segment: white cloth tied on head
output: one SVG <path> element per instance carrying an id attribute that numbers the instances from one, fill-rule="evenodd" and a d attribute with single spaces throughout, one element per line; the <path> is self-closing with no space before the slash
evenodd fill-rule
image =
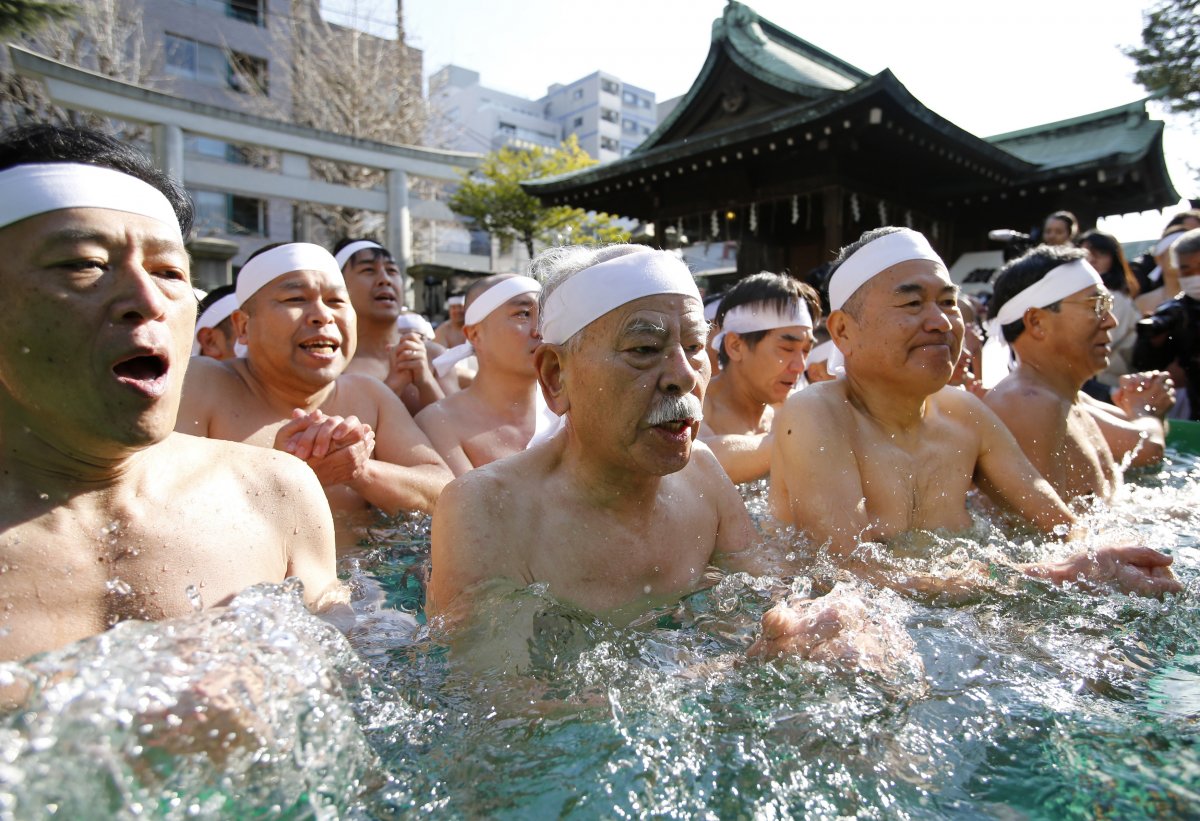
<path id="1" fill-rule="evenodd" d="M 309 243 L 289 243 L 269 250 L 248 261 L 240 270 L 237 278 L 236 293 L 239 308 L 263 286 L 280 276 L 294 271 L 309 270 L 327 273 L 338 282 L 344 284 L 344 278 L 334 257 L 323 247 Z"/>
<path id="2" fill-rule="evenodd" d="M 564 281 L 546 298 L 541 315 L 541 334 L 544 341 L 551 344 L 562 344 L 588 325 L 620 306 L 647 296 L 674 294 L 690 296 L 701 302 L 699 291 L 687 266 L 678 258 L 665 251 L 645 251 L 625 254 L 583 269 Z"/>
<path id="3" fill-rule="evenodd" d="M 344 247 L 335 254 L 335 260 L 339 269 L 343 268 L 353 255 L 360 251 L 373 248 L 383 250 L 387 250 L 383 246 L 373 241 L 365 240 L 361 240 L 350 243 Z"/>
<path id="4" fill-rule="evenodd" d="M 191 356 L 199 356 L 201 351 L 198 335 L 199 331 L 204 328 L 213 328 L 229 317 L 238 306 L 236 294 L 228 294 L 208 306 L 198 319 L 196 325 L 196 337 L 193 344 Z"/>
<path id="5" fill-rule="evenodd" d="M 446 302 L 446 306 L 459 305 L 463 305 L 465 302 L 465 296 L 461 295 L 455 295 L 449 297 Z"/>
<path id="6" fill-rule="evenodd" d="M 922 233 L 905 228 L 880 237 L 865 244 L 838 266 L 830 279 L 828 287 L 831 310 L 840 310 L 851 296 L 874 276 L 896 264 L 913 260 L 929 260 L 945 265 L 941 258 L 932 248 Z"/>
<path id="7" fill-rule="evenodd" d="M 5 194 L 0 200 L 0 228 L 33 216 L 67 208 L 99 208 L 136 214 L 156 220 L 171 229 L 173 237 L 183 242 L 178 218 L 165 194 L 142 180 L 117 170 L 84 163 L 53 162 L 18 165 L 0 172 L 0 190 Z"/>
<path id="8" fill-rule="evenodd" d="M 763 302 L 740 305 L 728 310 L 723 319 L 721 331 L 712 340 L 711 347 L 719 352 L 726 334 L 730 332 L 741 334 L 758 332 L 793 326 L 813 327 L 813 321 L 806 302 L 801 297 L 789 302 L 789 310 L 780 312 L 773 304 Z"/>
<path id="9" fill-rule="evenodd" d="M 416 331 L 426 338 L 432 340 L 434 337 L 434 330 L 430 322 L 421 314 L 409 311 L 404 311 L 396 319 L 395 325 L 401 332 Z"/>
<path id="10" fill-rule="evenodd" d="M 490 287 L 474 300 L 465 313 L 464 326 L 471 326 L 481 322 L 494 311 L 511 300 L 521 295 L 540 292 L 542 286 L 535 280 L 526 276 L 516 276 L 504 280 Z M 433 360 L 433 367 L 438 376 L 445 376 L 460 361 L 474 354 L 474 349 L 469 341 L 450 349 Z"/>
<path id="11" fill-rule="evenodd" d="M 1168 251 L 1173 244 L 1181 238 L 1186 231 L 1180 230 L 1162 237 L 1155 246 L 1151 255 L 1157 257 Z"/>
<path id="12" fill-rule="evenodd" d="M 807 365 L 811 365 L 826 361 L 830 359 L 831 355 L 836 349 L 831 339 L 825 341 L 815 346 L 809 354 L 806 360 Z"/>
<path id="13" fill-rule="evenodd" d="M 1053 268 L 1041 279 L 1014 295 L 988 323 L 988 340 L 984 347 L 982 359 L 984 387 L 989 389 L 999 382 L 1010 368 L 1012 359 L 1009 345 L 1004 338 L 1002 327 L 1023 319 L 1027 311 L 1032 308 L 1045 308 L 1083 289 L 1094 287 L 1106 292 L 1100 276 L 1086 259 L 1079 258 Z"/>
<path id="14" fill-rule="evenodd" d="M 722 299 L 715 299 L 704 305 L 704 316 L 706 321 L 711 322 L 715 321 Z"/>

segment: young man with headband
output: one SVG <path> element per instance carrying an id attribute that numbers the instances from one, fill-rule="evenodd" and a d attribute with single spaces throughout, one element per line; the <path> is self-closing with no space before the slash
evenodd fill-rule
<path id="1" fill-rule="evenodd" d="M 6 570 L 0 577 L 0 659 L 15 660 L 98 633 L 124 619 L 157 620 L 193 613 L 193 587 L 206 607 L 223 604 L 248 585 L 301 577 L 309 605 L 319 609 L 345 599 L 335 575 L 332 523 L 313 473 L 292 458 L 233 443 L 212 441 L 173 433 L 197 312 L 184 238 L 191 226 L 192 208 L 182 188 L 127 145 L 96 132 L 39 125 L 0 137 L 0 280 L 5 285 L 0 326 L 0 533 L 0 558 Z"/>
<path id="2" fill-rule="evenodd" d="M 465 318 L 465 295 L 461 294 L 451 295 L 447 300 L 448 319 L 440 324 L 435 331 L 435 341 L 446 348 L 452 348 L 465 343 L 466 339 L 463 329 Z"/>
<path id="3" fill-rule="evenodd" d="M 220 360 L 235 359 L 241 352 L 238 347 L 233 329 L 231 315 L 238 305 L 233 286 L 225 285 L 217 288 L 207 294 L 199 304 L 194 343 L 191 356 L 205 356 Z"/>
<path id="4" fill-rule="evenodd" d="M 1017 355 L 1017 366 L 983 397 L 1012 433 L 1031 463 L 1065 501 L 1088 496 L 1108 501 L 1121 483 L 1118 463 L 1128 457 L 1132 466 L 1154 465 L 1162 460 L 1165 435 L 1163 417 L 1173 404 L 1172 382 L 1164 371 L 1123 376 L 1116 406 L 1094 400 L 1080 389 L 1087 379 L 1106 368 L 1110 355 L 1110 331 L 1116 327 L 1112 298 L 1082 250 L 1072 247 L 1040 246 L 1004 266 L 996 282 L 990 306 L 995 315 L 989 332 L 990 342 L 1010 345 Z"/>
<path id="5" fill-rule="evenodd" d="M 904 228 L 877 228 L 840 252 L 829 282 L 831 313 L 826 325 L 844 360 L 844 378 L 813 386 L 790 397 L 776 418 L 770 496 L 776 518 L 806 532 L 816 544 L 827 543 L 835 561 L 873 581 L 921 595 L 956 598 L 989 583 L 982 567 L 949 578 L 882 567 L 887 558 L 862 549 L 863 542 L 887 543 L 913 531 L 964 531 L 972 526 L 966 503 L 973 481 L 1047 536 L 1063 528 L 1079 531 L 1077 520 L 1046 481 L 1034 470 L 1007 429 L 974 394 L 946 387 L 959 357 L 964 329 L 955 287 L 944 264 L 922 235 Z M 1143 547 L 1108 547 L 1074 555 L 1063 562 L 1017 566 L 1021 572 L 1057 583 L 1113 584 L 1128 592 L 1156 594 L 1180 588 L 1167 569 L 1171 558 Z"/>
<path id="6" fill-rule="evenodd" d="M 693 447 L 708 379 L 707 332 L 699 292 L 686 265 L 669 253 L 626 244 L 597 248 L 571 246 L 549 249 L 533 261 L 530 271 L 544 282 L 540 297 L 542 346 L 534 354 L 539 382 L 551 410 L 566 417 L 565 428 L 547 442 L 463 475 L 447 488 L 435 514 L 432 535 L 432 572 L 426 609 L 454 626 L 483 614 L 492 615 L 512 591 L 538 582 L 552 597 L 621 624 L 704 586 L 709 565 L 763 572 L 766 565 L 752 548 L 754 531 L 742 501 L 708 449 Z M 817 603 L 810 612 L 765 619 L 764 637 L 754 652 L 820 654 L 842 640 L 836 609 Z M 509 641 L 475 641 L 467 660 L 475 664 L 508 663 L 523 667 L 529 635 L 515 628 Z"/>
<path id="7" fill-rule="evenodd" d="M 389 251 L 375 241 L 346 239 L 335 247 L 334 257 L 343 275 L 357 321 L 357 337 L 354 357 L 346 372 L 364 374 L 381 380 L 401 398 L 412 415 L 442 398 L 444 394 L 430 367 L 430 345 L 440 354 L 441 348 L 429 342 L 414 329 L 401 329 L 397 323 L 405 311 L 402 274 Z"/>
<path id="8" fill-rule="evenodd" d="M 355 318 L 339 266 L 326 249 L 305 242 L 265 247 L 250 258 L 240 271 L 235 288 L 239 306 L 232 316 L 239 339 L 248 348 L 245 357 L 229 362 L 196 359 L 188 375 L 177 428 L 181 432 L 284 450 L 307 462 L 324 486 L 342 543 L 353 542 L 372 519 L 372 506 L 390 515 L 409 510 L 431 511 L 444 485 L 453 477 L 399 399 L 379 379 L 344 372 L 355 348 Z"/>
<path id="9" fill-rule="evenodd" d="M 478 281 L 467 291 L 464 330 L 468 341 L 439 356 L 433 363 L 439 374 L 450 373 L 457 362 L 473 354 L 480 365 L 476 377 L 467 388 L 423 410 L 416 419 L 456 476 L 524 450 L 534 436 L 540 411 L 543 407 L 534 364 L 534 353 L 540 342 L 537 332 L 538 311 L 537 298 L 540 287 L 537 281 L 525 276 L 497 275 Z"/>
<path id="10" fill-rule="evenodd" d="M 718 353 L 721 369 L 712 379 L 705 397 L 704 420 L 700 430 L 701 440 L 710 447 L 733 483 L 742 483 L 766 476 L 770 470 L 771 430 L 774 407 L 782 403 L 799 384 L 805 369 L 807 356 L 812 347 L 814 320 L 820 317 L 819 297 L 809 286 L 789 277 L 764 272 L 742 280 L 724 295 L 715 319 L 721 330 L 709 344 Z"/>

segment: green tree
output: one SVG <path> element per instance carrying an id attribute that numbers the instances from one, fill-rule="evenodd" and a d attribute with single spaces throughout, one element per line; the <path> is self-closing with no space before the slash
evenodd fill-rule
<path id="1" fill-rule="evenodd" d="M 462 216 L 473 220 L 480 227 L 502 238 L 522 242 L 531 258 L 535 252 L 535 243 L 553 244 L 624 241 L 629 235 L 606 214 L 589 214 L 581 209 L 568 206 L 547 206 L 519 186 L 521 181 L 558 175 L 588 167 L 596 162 L 579 146 L 576 136 L 572 135 L 558 148 L 503 148 L 486 156 L 480 169 L 464 176 L 463 182 L 449 200 L 450 208 Z"/>
<path id="2" fill-rule="evenodd" d="M 69 4 L 60 0 L 0 0 L 0 37 L 10 37 L 31 32 L 50 22 L 65 20 L 71 16 L 73 10 Z"/>
<path id="3" fill-rule="evenodd" d="M 1175 112 L 1200 112 L 1200 0 L 1159 0 L 1145 12 L 1141 48 L 1128 48 L 1125 53 L 1134 60 L 1139 67 L 1134 78 L 1149 91 L 1160 95 Z"/>

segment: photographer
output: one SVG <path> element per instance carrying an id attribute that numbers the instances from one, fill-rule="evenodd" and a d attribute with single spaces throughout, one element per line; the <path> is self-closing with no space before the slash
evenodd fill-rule
<path id="1" fill-rule="evenodd" d="M 1139 370 L 1164 369 L 1169 371 L 1176 384 L 1186 386 L 1187 413 L 1171 415 L 1200 421 L 1200 228 L 1188 231 L 1173 244 L 1170 251 L 1174 268 L 1178 271 L 1181 294 L 1159 305 L 1152 315 L 1140 321 L 1137 326 L 1138 338 L 1133 351 L 1133 367 Z"/>

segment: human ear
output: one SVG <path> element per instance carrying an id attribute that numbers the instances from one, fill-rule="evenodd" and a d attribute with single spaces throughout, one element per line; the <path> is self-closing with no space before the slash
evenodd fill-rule
<path id="1" fill-rule="evenodd" d="M 249 315 L 241 309 L 235 309 L 231 315 L 234 333 L 236 340 L 243 344 L 247 344 L 248 340 L 247 336 L 248 328 Z"/>
<path id="2" fill-rule="evenodd" d="M 535 365 L 541 390 L 549 408 L 556 414 L 561 416 L 569 410 L 569 401 L 566 394 L 566 380 L 563 367 L 564 361 L 564 353 L 559 345 L 543 344 L 535 352 Z"/>

